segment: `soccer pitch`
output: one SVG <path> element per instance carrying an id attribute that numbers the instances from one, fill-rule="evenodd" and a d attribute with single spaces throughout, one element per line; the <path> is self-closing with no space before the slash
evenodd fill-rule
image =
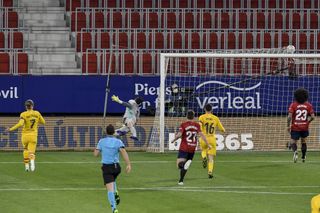
<path id="1" fill-rule="evenodd" d="M 307 162 L 303 164 L 300 160 L 297 164 L 292 163 L 292 152 L 228 152 L 218 153 L 215 172 L 215 178 L 211 180 L 207 178 L 206 172 L 202 166 L 198 152 L 186 176 L 184 186 L 177 186 L 179 172 L 175 166 L 176 153 L 159 154 L 139 152 L 129 152 L 132 163 L 132 173 L 125 174 L 124 169 L 118 180 L 118 185 L 121 198 L 121 202 L 118 208 L 120 213 L 161 213 L 165 212 L 186 213 L 210 212 L 225 213 L 235 212 L 242 213 L 303 213 L 310 212 L 310 201 L 312 196 L 320 193 L 319 179 L 320 175 L 320 164 L 319 153 L 315 152 L 308 153 Z M 102 182 L 99 159 L 93 157 L 91 152 L 38 152 L 37 157 L 37 167 L 34 173 L 25 173 L 22 161 L 22 156 L 20 152 L 0 152 L 0 213 L 32 213 L 36 212 L 57 213 L 68 213 L 111 212 L 107 199 L 107 194 Z"/>

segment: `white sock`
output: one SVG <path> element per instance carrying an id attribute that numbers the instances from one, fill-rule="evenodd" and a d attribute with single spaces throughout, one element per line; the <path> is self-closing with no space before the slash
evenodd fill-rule
<path id="1" fill-rule="evenodd" d="M 34 160 L 30 160 L 31 171 L 34 171 L 35 169 L 35 160 L 33 159 Z"/>

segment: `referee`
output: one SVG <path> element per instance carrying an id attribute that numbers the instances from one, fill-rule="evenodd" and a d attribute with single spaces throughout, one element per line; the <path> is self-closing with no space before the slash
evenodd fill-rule
<path id="1" fill-rule="evenodd" d="M 126 171 L 128 174 L 131 170 L 131 164 L 123 143 L 121 140 L 114 137 L 113 136 L 115 132 L 114 126 L 110 124 L 106 127 L 107 136 L 99 141 L 97 146 L 94 152 L 94 156 L 98 156 L 101 152 L 102 161 L 102 167 L 101 167 L 103 175 L 104 183 L 108 192 L 108 199 L 110 203 L 113 213 L 118 213 L 117 206 L 120 202 L 120 198 L 117 191 L 116 180 L 117 176 L 121 173 L 121 168 L 119 162 L 119 151 L 126 163 Z"/>

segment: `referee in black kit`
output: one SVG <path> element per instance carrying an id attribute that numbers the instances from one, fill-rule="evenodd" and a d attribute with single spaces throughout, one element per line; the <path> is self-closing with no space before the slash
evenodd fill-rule
<path id="1" fill-rule="evenodd" d="M 119 162 L 119 151 L 126 163 L 126 171 L 128 174 L 131 170 L 131 164 L 123 142 L 119 139 L 118 139 L 113 136 L 115 132 L 114 126 L 110 124 L 106 127 L 107 136 L 99 141 L 97 146 L 94 152 L 94 156 L 98 156 L 100 152 L 101 154 L 102 169 L 103 175 L 104 183 L 108 192 L 108 199 L 110 203 L 113 213 L 118 213 L 117 206 L 120 202 L 120 198 L 117 190 L 116 181 L 117 176 L 121 173 L 121 168 Z"/>

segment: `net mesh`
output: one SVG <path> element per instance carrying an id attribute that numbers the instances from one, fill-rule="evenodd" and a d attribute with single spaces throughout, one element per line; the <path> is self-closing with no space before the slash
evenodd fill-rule
<path id="1" fill-rule="evenodd" d="M 210 57 L 204 58 L 198 57 L 194 58 L 188 57 L 169 57 L 165 72 L 165 88 L 159 88 L 166 91 L 164 99 L 165 107 L 164 117 L 165 133 L 164 143 L 160 144 L 160 104 L 158 104 L 153 128 L 148 146 L 148 151 L 157 152 L 178 147 L 169 147 L 168 140 L 176 133 L 181 122 L 185 120 L 186 113 L 188 109 L 194 110 L 197 116 L 201 116 L 205 104 L 210 103 L 213 107 L 213 112 L 219 117 L 226 129 L 226 134 L 217 134 L 217 150 L 284 150 L 290 140 L 289 135 L 286 130 L 286 119 L 288 108 L 293 99 L 293 93 L 298 87 L 303 87 L 310 91 L 310 101 L 314 106 L 317 113 L 318 109 L 316 105 L 319 101 L 320 71 L 319 60 L 315 58 L 297 58 L 293 56 L 289 58 L 260 58 L 259 53 L 294 53 L 290 48 L 278 49 L 249 50 L 230 51 L 230 53 L 239 53 L 239 57 L 229 58 Z M 309 144 L 310 149 L 319 149 L 318 132 L 319 120 L 311 124 Z M 256 58 L 244 58 L 241 53 L 258 53 Z"/>

